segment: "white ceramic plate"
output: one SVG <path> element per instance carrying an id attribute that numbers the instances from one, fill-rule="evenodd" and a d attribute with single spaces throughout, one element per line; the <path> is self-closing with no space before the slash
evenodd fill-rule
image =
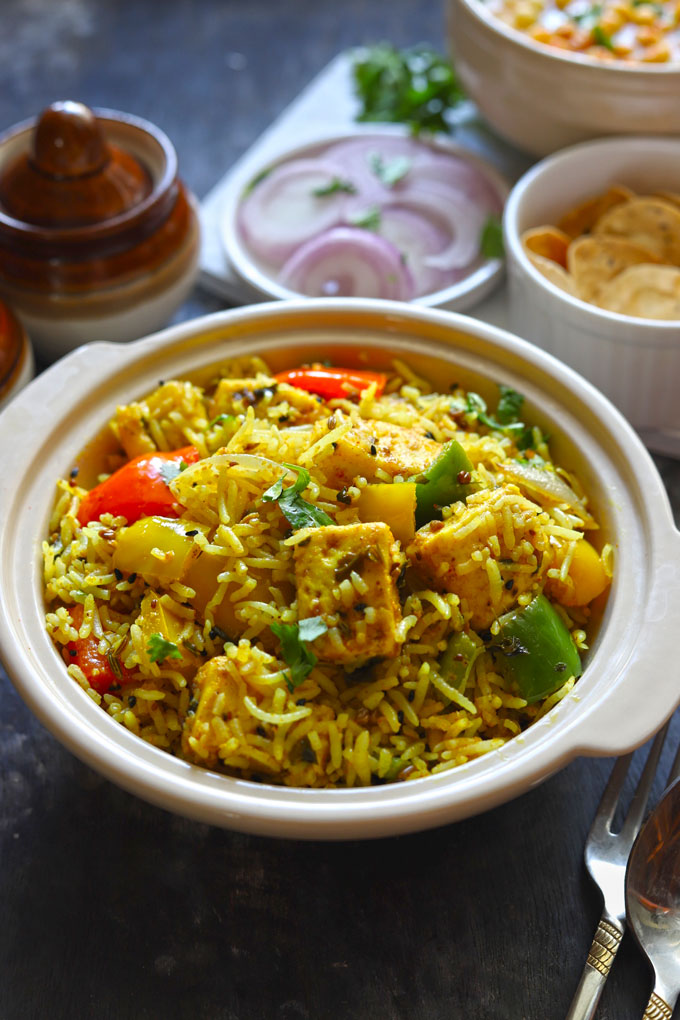
<path id="1" fill-rule="evenodd" d="M 269 157 L 263 165 L 234 175 L 224 196 L 221 226 L 221 235 L 229 262 L 250 290 L 252 300 L 281 299 L 293 299 L 304 296 L 280 284 L 269 269 L 250 252 L 242 240 L 237 225 L 238 207 L 245 190 L 259 174 L 278 164 L 292 159 L 312 157 L 330 144 L 364 136 L 405 137 L 405 128 L 395 125 L 370 124 L 357 126 L 350 131 L 334 132 L 323 135 L 316 133 L 311 137 L 301 140 L 293 147 L 283 148 Z M 448 288 L 417 297 L 411 303 L 422 306 L 464 311 L 479 303 L 498 286 L 503 277 L 504 264 L 502 259 L 488 259 L 463 279 Z M 422 142 L 435 150 L 460 157 L 479 169 L 495 188 L 502 203 L 509 193 L 509 184 L 496 169 L 476 155 L 442 136 Z"/>
<path id="2" fill-rule="evenodd" d="M 131 345 L 90 345 L 73 352 L 38 377 L 0 414 L 0 443 L 5 452 L 0 484 L 0 648 L 8 672 L 27 704 L 64 745 L 105 776 L 152 803 L 203 822 L 255 833 L 300 838 L 366 838 L 423 829 L 473 815 L 523 793 L 578 755 L 615 755 L 641 744 L 663 723 L 680 701 L 675 668 L 677 619 L 680 608 L 680 543 L 660 476 L 637 436 L 609 402 L 580 376 L 547 354 L 509 334 L 465 317 L 406 304 L 350 299 L 266 303 L 188 322 Z M 52 504 L 55 479 L 66 474 L 85 443 L 108 421 L 116 406 L 153 390 L 159 378 L 172 378 L 244 353 L 265 355 L 275 369 L 328 353 L 346 362 L 388 364 L 396 354 L 433 379 L 451 375 L 482 391 L 500 381 L 524 393 L 533 419 L 553 435 L 554 457 L 580 474 L 616 556 L 615 576 L 603 618 L 576 689 L 544 718 L 500 750 L 450 772 L 406 783 L 361 789 L 307 790 L 257 784 L 220 775 L 186 763 L 142 741 L 110 718 L 66 674 L 64 664 L 44 629 L 40 550 Z"/>

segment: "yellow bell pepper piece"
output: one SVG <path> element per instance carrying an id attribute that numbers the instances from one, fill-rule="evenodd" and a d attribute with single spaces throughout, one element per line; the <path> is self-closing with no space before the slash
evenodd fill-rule
<path id="1" fill-rule="evenodd" d="M 402 483 L 383 483 L 369 484 L 362 491 L 356 506 L 362 523 L 383 522 L 389 526 L 395 538 L 405 547 L 415 536 L 416 483 L 406 482 Z"/>
<path id="2" fill-rule="evenodd" d="M 188 621 L 179 618 L 163 606 L 160 594 L 150 590 L 142 601 L 139 614 L 135 622 L 141 629 L 146 660 L 146 665 L 149 666 L 151 661 L 148 652 L 148 645 L 153 635 L 158 634 L 167 641 L 173 642 L 182 658 L 170 657 L 162 663 L 163 666 L 178 670 L 185 668 L 196 668 L 196 664 L 199 659 L 187 648 L 182 639 L 182 634 Z"/>
<path id="3" fill-rule="evenodd" d="M 551 578 L 550 589 L 555 598 L 565 606 L 586 606 L 610 585 L 610 578 L 606 571 L 600 555 L 594 547 L 585 539 L 579 539 L 574 548 L 568 572 L 571 585 Z M 560 562 L 566 554 L 567 547 L 565 547 Z"/>
<path id="4" fill-rule="evenodd" d="M 206 525 L 155 516 L 140 519 L 120 533 L 113 559 L 114 567 L 126 574 L 136 573 L 145 578 L 149 577 L 167 584 L 181 579 L 191 561 L 199 555 L 199 549 L 189 532 L 208 531 Z"/>

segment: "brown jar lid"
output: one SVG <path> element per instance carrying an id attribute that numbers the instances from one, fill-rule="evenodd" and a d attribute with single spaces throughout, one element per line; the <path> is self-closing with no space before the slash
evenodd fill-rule
<path id="1" fill-rule="evenodd" d="M 0 206 L 7 215 L 25 223 L 50 227 L 77 227 L 100 223 L 118 216 L 137 206 L 152 192 L 151 174 L 135 157 L 107 141 L 95 114 L 84 104 L 71 101 L 55 102 L 42 112 L 35 124 L 30 151 L 19 156 L 0 173 Z"/>

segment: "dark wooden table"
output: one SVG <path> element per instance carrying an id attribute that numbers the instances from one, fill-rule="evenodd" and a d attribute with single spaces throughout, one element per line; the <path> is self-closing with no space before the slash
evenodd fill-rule
<path id="1" fill-rule="evenodd" d="M 191 1018 L 195 1020 L 435 1020 L 560 1020 L 567 1011 L 601 908 L 582 866 L 583 843 L 612 762 L 578 759 L 537 789 L 500 809 L 432 832 L 372 842 L 333 844 L 276 841 L 230 833 L 176 818 L 119 790 L 73 758 L 34 719 L 0 669 L 0 1020 Z M 70 98 L 144 115 L 165 129 L 177 146 L 183 177 L 201 197 L 311 78 L 345 46 L 388 39 L 398 45 L 426 41 L 444 47 L 444 10 L 439 0 L 172 0 L 3 0 L 0 4 L 0 128 L 32 115 L 54 99 Z M 598 1010 L 600 1020 L 632 1020 L 642 1015 L 650 984 L 646 967 L 628 936 Z M 220 308 L 217 300 L 197 291 L 176 318 L 184 319 Z M 680 468 L 671 460 L 658 460 L 676 510 L 680 509 Z M 676 720 L 665 764 L 680 739 L 680 720 Z"/>

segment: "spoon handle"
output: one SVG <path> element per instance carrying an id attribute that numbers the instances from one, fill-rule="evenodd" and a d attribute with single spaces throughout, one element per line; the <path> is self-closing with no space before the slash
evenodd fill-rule
<path id="1" fill-rule="evenodd" d="M 673 1007 L 669 1005 L 663 998 L 654 991 L 651 996 L 648 1003 L 643 1016 L 643 1020 L 671 1020 L 673 1011 Z"/>
<path id="2" fill-rule="evenodd" d="M 608 976 L 623 936 L 625 926 L 606 912 L 599 922 L 580 981 L 565 1020 L 591 1020 L 594 1016 L 605 982 Z M 661 1015 L 654 1019 L 661 1020 Z"/>

